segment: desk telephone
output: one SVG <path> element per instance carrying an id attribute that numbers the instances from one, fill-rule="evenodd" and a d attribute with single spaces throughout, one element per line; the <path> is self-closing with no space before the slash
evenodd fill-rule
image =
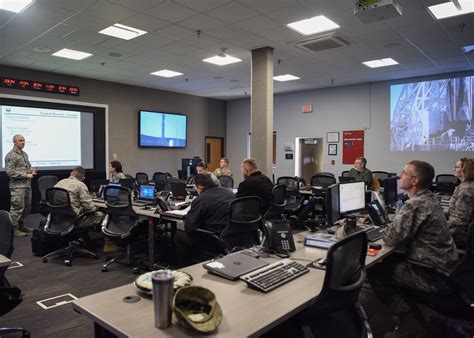
<path id="1" fill-rule="evenodd" d="M 388 224 L 390 222 L 387 214 L 384 209 L 381 205 L 377 200 L 374 200 L 367 205 L 367 210 L 368 208 L 369 215 L 375 225 L 379 226 Z"/>
<path id="2" fill-rule="evenodd" d="M 264 245 L 269 249 L 277 251 L 282 251 L 292 252 L 296 251 L 293 237 L 288 221 L 284 220 L 269 220 L 264 222 L 264 230 L 265 240 Z"/>
<path id="3" fill-rule="evenodd" d="M 159 196 L 155 198 L 155 200 L 156 208 L 155 213 L 158 213 L 168 211 L 170 210 L 170 207 L 167 201 L 162 197 Z"/>

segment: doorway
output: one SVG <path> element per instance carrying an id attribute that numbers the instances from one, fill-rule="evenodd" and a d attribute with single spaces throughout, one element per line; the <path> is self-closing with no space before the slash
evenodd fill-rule
<path id="1" fill-rule="evenodd" d="M 220 137 L 215 137 L 205 136 L 205 160 L 208 171 L 212 172 L 219 167 L 220 160 L 224 155 L 224 138 Z"/>
<path id="2" fill-rule="evenodd" d="M 311 177 L 315 174 L 323 170 L 323 138 L 296 138 L 295 161 L 295 175 L 303 178 L 309 184 Z"/>

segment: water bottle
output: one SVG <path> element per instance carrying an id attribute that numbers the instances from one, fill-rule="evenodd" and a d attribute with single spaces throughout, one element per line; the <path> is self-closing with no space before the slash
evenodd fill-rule
<path id="1" fill-rule="evenodd" d="M 172 309 L 172 302 L 174 289 L 173 288 L 174 277 L 173 273 L 169 270 L 163 270 L 152 273 L 153 292 L 154 310 L 155 322 L 155 326 L 160 329 L 169 327 L 171 323 Z"/>

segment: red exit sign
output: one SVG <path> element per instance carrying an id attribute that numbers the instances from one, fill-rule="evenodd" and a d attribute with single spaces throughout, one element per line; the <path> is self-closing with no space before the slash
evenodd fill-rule
<path id="1" fill-rule="evenodd" d="M 313 111 L 313 105 L 303 105 L 303 113 L 312 113 Z"/>

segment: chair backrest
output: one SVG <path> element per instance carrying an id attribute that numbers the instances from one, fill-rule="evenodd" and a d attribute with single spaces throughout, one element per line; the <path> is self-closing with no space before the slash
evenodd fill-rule
<path id="1" fill-rule="evenodd" d="M 131 198 L 131 192 L 126 188 L 119 186 L 109 186 L 105 188 L 104 195 L 105 203 L 107 207 L 106 212 L 106 217 L 102 226 L 102 232 L 106 235 L 117 237 L 127 237 L 138 224 L 138 216 L 133 209 Z"/>
<path id="2" fill-rule="evenodd" d="M 263 217 L 264 220 L 279 219 L 284 218 L 283 214 L 285 209 L 286 203 L 286 186 L 282 184 L 278 184 L 273 187 L 272 192 L 272 200 L 271 204 L 269 208 L 265 213 Z"/>
<path id="3" fill-rule="evenodd" d="M 155 172 L 153 175 L 152 179 L 155 184 L 157 190 L 159 191 L 163 191 L 165 188 L 168 177 L 167 173 L 163 172 Z"/>
<path id="4" fill-rule="evenodd" d="M 45 226 L 45 232 L 52 234 L 59 234 L 63 232 L 68 231 L 74 226 L 74 222 L 77 217 L 77 215 L 71 206 L 69 193 L 66 189 L 52 187 L 46 190 L 46 203 L 50 213 Z"/>
<path id="5" fill-rule="evenodd" d="M 230 204 L 230 214 L 228 223 L 221 234 L 221 238 L 229 251 L 236 247 L 250 247 L 259 243 L 258 230 L 262 220 L 262 198 L 255 196 L 248 196 L 235 199 Z"/>
<path id="6" fill-rule="evenodd" d="M 336 183 L 336 178 L 331 174 L 319 173 L 312 176 L 310 181 L 310 185 L 313 186 L 317 186 L 328 187 L 331 185 Z"/>
<path id="7" fill-rule="evenodd" d="M 142 172 L 138 172 L 137 174 L 136 172 L 136 177 L 135 177 L 137 185 L 139 185 L 148 184 L 149 180 L 148 181 L 148 176 L 147 174 Z"/>
<path id="8" fill-rule="evenodd" d="M 0 255 L 10 258 L 13 251 L 13 224 L 9 212 L 4 210 L 0 210 Z"/>
<path id="9" fill-rule="evenodd" d="M 436 175 L 435 180 L 436 183 L 450 183 L 456 185 L 460 183 L 460 182 L 457 177 L 451 174 L 438 174 L 440 175 Z"/>
<path id="10" fill-rule="evenodd" d="M 471 303 L 474 302 L 474 290 L 472 286 L 474 285 L 474 221 L 469 226 L 469 233 L 467 247 L 465 253 L 451 272 L 450 276 L 457 285 L 461 289 L 460 291 L 468 295 Z"/>
<path id="11" fill-rule="evenodd" d="M 127 174 L 123 174 L 125 175 L 125 178 L 130 179 L 134 179 L 132 175 Z"/>
<path id="12" fill-rule="evenodd" d="M 368 241 L 367 236 L 365 232 L 358 232 L 341 240 L 332 246 L 327 253 L 325 277 L 321 293 L 317 297 L 311 304 L 311 311 L 314 313 L 329 312 L 336 311 L 353 306 L 357 302 L 359 293 L 366 276 L 365 263 Z"/>
<path id="13" fill-rule="evenodd" d="M 348 177 L 349 175 L 349 171 L 345 170 L 347 171 L 342 171 L 341 176 L 344 177 Z"/>
<path id="14" fill-rule="evenodd" d="M 221 185 L 221 187 L 229 188 L 233 188 L 234 184 L 234 182 L 233 177 L 224 175 L 220 175 L 222 176 L 218 176 L 218 179 Z"/>
<path id="15" fill-rule="evenodd" d="M 284 177 L 279 177 L 277 180 L 277 184 L 282 184 L 286 186 L 287 192 L 294 191 L 298 191 L 299 189 L 299 180 L 297 177 L 283 176 Z"/>
<path id="16" fill-rule="evenodd" d="M 390 177 L 390 173 L 383 171 L 372 171 L 372 173 L 379 182 L 382 183 L 381 181 L 386 179 Z"/>
<path id="17" fill-rule="evenodd" d="M 322 174 L 331 176 L 335 178 L 335 175 L 333 173 L 327 172 L 320 172 L 317 174 Z"/>
<path id="18" fill-rule="evenodd" d="M 46 201 L 46 190 L 49 188 L 54 187 L 54 185 L 58 182 L 58 178 L 56 176 L 50 175 L 46 175 L 38 178 L 38 188 L 40 193 L 40 197 L 41 201 Z"/>

